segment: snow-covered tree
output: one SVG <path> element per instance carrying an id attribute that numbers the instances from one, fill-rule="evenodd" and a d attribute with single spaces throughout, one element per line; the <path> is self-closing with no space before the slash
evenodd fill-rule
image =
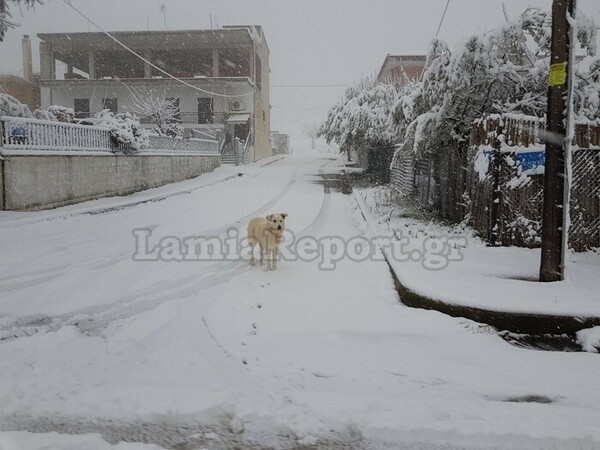
<path id="1" fill-rule="evenodd" d="M 158 134 L 166 134 L 168 125 L 176 121 L 180 111 L 179 106 L 174 98 L 166 98 L 165 95 L 158 94 L 153 91 L 147 91 L 141 92 L 135 89 L 128 87 L 132 97 L 132 104 L 131 108 L 134 113 L 140 116 L 144 116 L 152 118 L 157 127 Z"/>
<path id="2" fill-rule="evenodd" d="M 20 6 L 23 3 L 27 8 L 35 6 L 37 4 L 43 4 L 42 0 L 0 0 L 0 43 L 4 40 L 5 35 L 9 28 L 14 28 L 19 25 L 13 19 L 12 14 L 10 8 L 10 3 L 15 4 Z"/>
<path id="3" fill-rule="evenodd" d="M 311 146 L 313 150 L 315 149 L 316 145 L 315 146 L 316 140 L 319 136 L 320 125 L 316 124 L 304 124 L 303 127 L 303 134 L 308 138 L 311 140 Z"/>
<path id="4" fill-rule="evenodd" d="M 394 137 L 389 133 L 388 122 L 391 111 L 398 98 L 398 91 L 392 85 L 378 84 L 370 79 L 363 79 L 358 83 L 348 88 L 343 99 L 329 111 L 326 121 L 322 125 L 318 135 L 325 137 L 327 143 L 336 142 L 340 147 L 340 151 L 349 152 L 352 147 L 362 147 L 371 148 L 390 145 Z"/>
<path id="5" fill-rule="evenodd" d="M 441 41 L 433 40 L 427 58 L 427 68 L 421 81 L 409 85 L 401 93 L 392 113 L 390 123 L 398 141 L 412 147 L 417 153 L 433 155 L 451 146 L 463 146 L 467 143 L 473 120 L 494 113 L 515 113 L 541 117 L 545 116 L 551 33 L 551 14 L 538 8 L 529 8 L 518 17 L 498 28 L 469 38 L 452 51 Z M 589 70 L 579 71 L 575 81 L 577 114 L 590 118 L 597 117 L 598 89 L 593 73 L 597 66 L 592 62 Z M 591 55 L 595 52 L 595 26 L 588 18 L 578 19 L 578 39 L 581 46 Z"/>

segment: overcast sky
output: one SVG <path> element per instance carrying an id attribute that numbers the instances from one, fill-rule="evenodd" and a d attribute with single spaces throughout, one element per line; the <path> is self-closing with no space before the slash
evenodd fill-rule
<path id="1" fill-rule="evenodd" d="M 297 132 L 303 123 L 318 123 L 325 117 L 327 110 L 343 93 L 345 87 L 276 87 L 284 85 L 345 85 L 378 71 L 386 54 L 424 54 L 440 20 L 447 0 L 72 0 L 73 4 L 105 29 L 111 31 L 158 29 L 169 29 L 210 29 L 212 16 L 214 25 L 258 24 L 263 26 L 270 49 L 272 120 L 272 128 L 285 132 Z M 13 14 L 22 27 L 10 31 L 4 42 L 0 44 L 0 72 L 21 75 L 22 71 L 20 40 L 24 33 L 33 37 L 35 71 L 39 65 L 37 32 L 96 31 L 94 27 L 66 6 L 62 0 L 44 0 L 44 5 L 20 14 L 17 8 Z M 510 17 L 516 16 L 528 6 L 539 6 L 549 9 L 553 0 L 451 0 L 439 36 L 453 46 L 468 36 L 497 26 L 504 22 L 502 7 L 504 2 Z M 578 0 L 579 12 L 590 16 L 600 25 L 600 0 Z M 161 3 L 166 5 L 164 16 L 160 10 Z"/>

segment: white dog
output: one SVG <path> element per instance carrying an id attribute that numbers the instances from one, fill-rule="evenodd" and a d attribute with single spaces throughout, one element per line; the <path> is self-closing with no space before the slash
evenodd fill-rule
<path id="1" fill-rule="evenodd" d="M 258 243 L 260 251 L 260 263 L 262 266 L 265 253 L 267 258 L 267 270 L 275 270 L 279 245 L 282 240 L 285 224 L 285 220 L 288 215 L 287 213 L 267 215 L 265 218 L 259 217 L 251 219 L 248 225 L 247 231 L 249 243 L 251 250 L 251 259 L 250 264 L 255 266 L 254 253 L 254 248 Z"/>

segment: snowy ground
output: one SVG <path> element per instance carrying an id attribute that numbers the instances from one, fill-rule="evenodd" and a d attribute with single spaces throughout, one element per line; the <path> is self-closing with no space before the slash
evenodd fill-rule
<path id="1" fill-rule="evenodd" d="M 594 251 L 569 254 L 565 281 L 550 283 L 537 283 L 540 260 L 540 250 L 514 247 L 488 247 L 468 229 L 446 226 L 427 220 L 416 218 L 414 209 L 401 206 L 388 186 L 360 190 L 355 194 L 369 217 L 370 226 L 379 236 L 394 236 L 395 240 L 406 238 L 406 245 L 400 250 L 397 245 L 395 251 L 406 256 L 415 251 L 422 256 L 416 260 L 397 258 L 390 258 L 403 285 L 425 296 L 454 304 L 501 311 L 581 317 L 600 317 L 600 301 L 598 295 L 600 288 L 600 254 Z M 432 245 L 429 258 L 426 254 L 426 241 L 431 245 L 437 243 L 457 246 L 453 251 L 456 259 L 434 258 L 442 255 Z M 393 254 L 391 245 L 386 253 Z"/>
<path id="2" fill-rule="evenodd" d="M 107 448 L 121 440 L 151 443 L 166 448 L 356 448 L 467 449 L 600 448 L 600 358 L 593 354 L 543 352 L 514 348 L 481 325 L 435 312 L 410 309 L 399 303 L 389 271 L 380 254 L 362 262 L 336 258 L 335 270 L 324 270 L 320 254 L 315 261 L 282 261 L 274 273 L 235 259 L 216 261 L 177 260 L 176 238 L 223 235 L 231 226 L 243 228 L 251 216 L 288 211 L 288 226 L 300 238 L 348 239 L 369 234 L 352 198 L 323 182 L 320 174 L 334 173 L 337 161 L 321 156 L 289 157 L 261 167 L 227 168 L 187 182 L 136 195 L 161 201 L 132 202 L 130 198 L 105 199 L 82 206 L 48 212 L 1 215 L 0 308 L 0 427 L 0 448 L 39 448 L 26 443 L 32 436 L 14 430 L 71 434 L 100 433 L 105 441 L 86 448 Z M 149 230 L 149 248 L 162 241 L 161 261 L 134 261 L 134 229 Z M 73 436 L 44 435 L 40 439 L 56 439 L 56 448 L 73 448 Z M 96 435 L 86 434 L 79 439 L 101 439 Z"/>

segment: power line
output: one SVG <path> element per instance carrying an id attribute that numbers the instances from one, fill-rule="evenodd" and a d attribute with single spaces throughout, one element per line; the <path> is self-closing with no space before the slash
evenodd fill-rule
<path id="1" fill-rule="evenodd" d="M 244 94 L 222 94 L 205 90 L 186 82 L 162 69 L 146 59 L 130 48 L 108 32 L 106 31 L 74 6 L 72 5 L 71 0 L 63 0 L 63 2 L 77 13 L 118 44 L 138 58 L 164 74 L 180 83 L 198 91 L 214 96 L 231 98 L 244 97 L 254 94 L 254 90 Z"/>
<path id="2" fill-rule="evenodd" d="M 437 38 L 443 22 L 450 2 L 450 0 L 447 0 L 443 13 L 443 14 L 439 23 L 435 36 Z"/>
<path id="3" fill-rule="evenodd" d="M 444 10 L 439 23 L 435 34 L 435 38 L 437 38 L 442 25 L 444 20 L 449 6 L 450 0 L 447 0 Z M 426 71 L 426 65 L 424 65 L 420 75 L 419 77 L 419 81 L 421 81 Z"/>
<path id="4" fill-rule="evenodd" d="M 276 88 L 320 88 L 339 87 L 347 87 L 350 85 L 346 84 L 324 84 L 322 85 L 272 85 L 269 87 Z"/>
<path id="5" fill-rule="evenodd" d="M 305 108 L 293 108 L 280 106 L 272 104 L 271 103 L 271 107 L 284 110 L 297 111 L 310 111 L 314 110 L 327 109 L 331 108 L 331 105 L 315 107 Z"/>

